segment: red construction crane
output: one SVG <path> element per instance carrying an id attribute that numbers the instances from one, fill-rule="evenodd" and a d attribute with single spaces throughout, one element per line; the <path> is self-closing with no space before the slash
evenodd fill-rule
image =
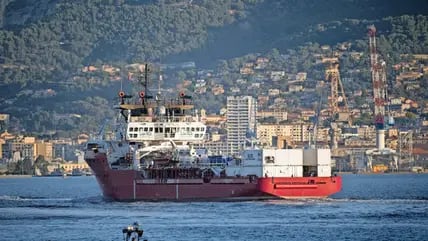
<path id="1" fill-rule="evenodd" d="M 374 112 L 374 118 L 376 129 L 380 130 L 384 129 L 385 117 L 385 106 L 387 103 L 387 93 L 386 70 L 386 66 L 385 61 L 379 61 L 376 46 L 376 29 L 374 25 L 368 26 L 369 43 L 370 59 L 371 73 L 373 88 Z"/>

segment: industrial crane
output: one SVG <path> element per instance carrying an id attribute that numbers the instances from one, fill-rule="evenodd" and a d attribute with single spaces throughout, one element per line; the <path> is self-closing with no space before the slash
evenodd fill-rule
<path id="1" fill-rule="evenodd" d="M 346 96 L 342 82 L 340 77 L 339 68 L 339 61 L 337 57 L 329 57 L 327 58 L 323 58 L 322 61 L 326 66 L 325 71 L 325 79 L 330 85 L 329 107 L 331 119 L 335 120 L 341 113 L 346 115 L 346 120 L 349 126 L 352 126 L 352 116 L 350 112 Z M 343 106 L 339 106 L 339 102 L 343 102 Z"/>
<path id="2" fill-rule="evenodd" d="M 370 25 L 368 28 L 369 43 L 370 61 L 371 76 L 373 88 L 374 113 L 374 122 L 376 130 L 376 149 L 369 150 L 365 151 L 368 158 L 368 168 L 375 171 L 373 161 L 378 160 L 384 163 L 386 162 L 396 170 L 398 169 L 398 159 L 396 155 L 396 151 L 389 148 L 385 148 L 385 106 L 388 106 L 387 86 L 386 75 L 386 65 L 385 61 L 379 61 L 376 45 L 376 29 L 374 25 Z M 392 124 L 391 118 L 389 118 L 390 123 Z"/>

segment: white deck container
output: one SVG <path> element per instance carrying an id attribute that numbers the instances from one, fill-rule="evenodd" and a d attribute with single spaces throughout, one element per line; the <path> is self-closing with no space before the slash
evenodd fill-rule
<path id="1" fill-rule="evenodd" d="M 303 149 L 267 149 L 263 151 L 263 175 L 269 177 L 273 176 L 278 177 L 303 177 Z"/>
<path id="2" fill-rule="evenodd" d="M 301 149 L 266 149 L 268 150 L 263 150 L 263 164 L 272 165 L 291 165 L 302 166 L 303 164 L 303 150 Z"/>
<path id="3" fill-rule="evenodd" d="M 317 168 L 317 173 L 319 177 L 330 177 L 331 175 L 331 166 L 329 165 L 318 165 Z"/>
<path id="4" fill-rule="evenodd" d="M 329 149 L 318 149 L 317 152 L 317 165 L 327 165 L 331 166 L 331 150 Z"/>

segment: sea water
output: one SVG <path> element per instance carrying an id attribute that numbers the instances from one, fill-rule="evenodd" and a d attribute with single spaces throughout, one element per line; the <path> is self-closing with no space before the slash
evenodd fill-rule
<path id="1" fill-rule="evenodd" d="M 124 203 L 104 200 L 94 177 L 54 177 L 0 178 L 0 241 L 37 240 L 123 240 L 122 228 L 137 221 L 144 230 L 144 236 L 150 241 L 191 240 L 195 241 L 234 240 L 246 241 L 255 240 L 307 240 L 428 240 L 428 174 L 399 174 L 359 175 L 349 174 L 343 176 L 343 190 L 327 199 L 254 201 L 242 202 L 138 202 Z"/>

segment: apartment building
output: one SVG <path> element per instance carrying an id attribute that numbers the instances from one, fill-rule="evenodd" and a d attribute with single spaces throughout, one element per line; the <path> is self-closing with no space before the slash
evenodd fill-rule
<path id="1" fill-rule="evenodd" d="M 227 122 L 227 138 L 228 154 L 231 155 L 238 154 L 245 146 L 248 135 L 256 132 L 256 123 L 257 101 L 253 97 L 249 96 L 227 96 L 227 112 L 226 116 Z"/>

